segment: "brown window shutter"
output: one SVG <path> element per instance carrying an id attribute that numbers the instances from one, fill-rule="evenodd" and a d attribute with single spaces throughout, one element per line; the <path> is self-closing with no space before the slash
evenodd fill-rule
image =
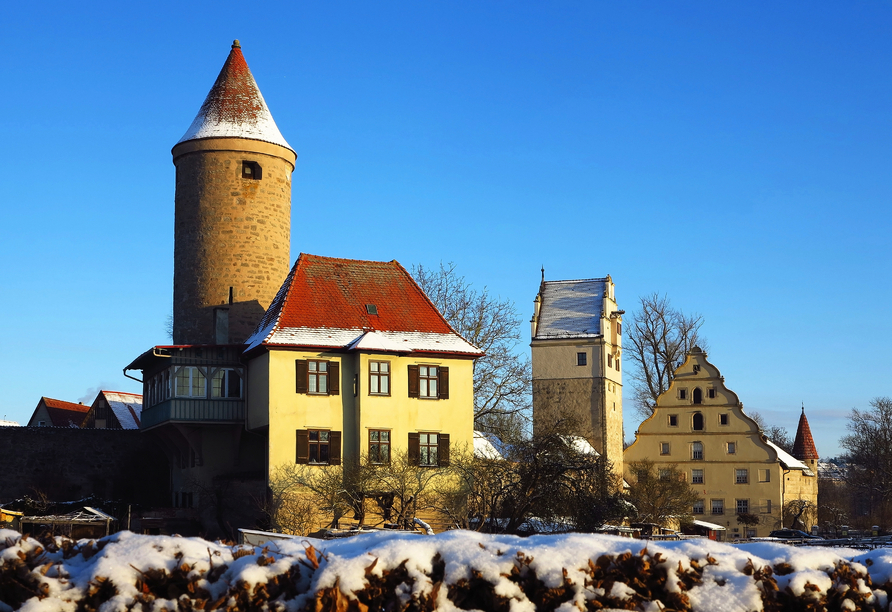
<path id="1" fill-rule="evenodd" d="M 449 399 L 449 368 L 441 366 L 438 371 L 438 399 Z"/>
<path id="2" fill-rule="evenodd" d="M 449 466 L 450 460 L 450 435 L 441 433 L 438 437 L 438 466 L 445 467 Z"/>
<path id="3" fill-rule="evenodd" d="M 296 360 L 296 393 L 308 393 L 308 364 L 307 360 Z"/>
<path id="4" fill-rule="evenodd" d="M 408 396 L 411 398 L 419 398 L 419 369 L 418 365 L 408 365 Z"/>
<path id="5" fill-rule="evenodd" d="M 332 465 L 340 465 L 342 461 L 341 442 L 341 438 L 342 436 L 340 431 L 330 431 L 329 436 L 330 445 L 329 462 Z"/>
<path id="6" fill-rule="evenodd" d="M 417 465 L 420 463 L 420 433 L 408 433 L 408 459 L 410 464 Z M 416 368 L 416 374 L 417 372 L 417 366 Z"/>
<path id="7" fill-rule="evenodd" d="M 296 464 L 307 464 L 309 461 L 309 438 L 307 430 L 296 430 Z"/>
<path id="8" fill-rule="evenodd" d="M 329 377 L 328 386 L 330 395 L 340 395 L 340 380 L 339 363 L 333 361 L 328 364 Z"/>

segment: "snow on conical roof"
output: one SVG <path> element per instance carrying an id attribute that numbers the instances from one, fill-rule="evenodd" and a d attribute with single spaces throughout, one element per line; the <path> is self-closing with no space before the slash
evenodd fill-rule
<path id="1" fill-rule="evenodd" d="M 239 41 L 235 39 L 230 53 L 213 86 L 188 130 L 177 144 L 192 140 L 207 138 L 243 138 L 273 143 L 293 150 L 283 137 L 276 124 L 253 77 L 242 53 Z"/>
<path id="2" fill-rule="evenodd" d="M 803 407 L 798 426 L 792 452 L 793 456 L 797 459 L 803 460 L 810 459 L 818 459 L 819 457 Z"/>

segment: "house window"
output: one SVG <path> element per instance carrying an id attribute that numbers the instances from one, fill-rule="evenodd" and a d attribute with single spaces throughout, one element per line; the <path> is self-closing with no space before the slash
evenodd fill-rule
<path id="1" fill-rule="evenodd" d="M 696 374 L 700 372 L 701 368 L 702 367 L 698 364 L 694 364 L 696 365 L 693 365 L 693 373 Z"/>
<path id="2" fill-rule="evenodd" d="M 720 425 L 725 425 L 725 426 L 729 424 L 729 420 L 728 415 L 727 413 L 723 413 L 719 415 Z"/>
<path id="3" fill-rule="evenodd" d="M 727 445 L 727 453 L 730 454 L 736 454 L 736 443 L 734 442 L 728 442 Z"/>
<path id="4" fill-rule="evenodd" d="M 320 429 L 296 430 L 296 464 L 337 465 L 341 464 L 341 432 Z"/>
<path id="5" fill-rule="evenodd" d="M 770 499 L 760 500 L 760 506 L 762 514 L 770 514 L 772 511 L 772 504 Z"/>
<path id="6" fill-rule="evenodd" d="M 388 430 L 369 430 L 369 462 L 377 464 L 390 463 L 390 436 L 391 432 Z"/>
<path id="7" fill-rule="evenodd" d="M 716 391 L 715 388 L 711 388 L 707 389 L 707 397 L 710 399 L 715 399 L 716 395 Z"/>
<path id="8" fill-rule="evenodd" d="M 622 334 L 622 326 L 621 322 L 617 322 L 616 325 L 617 330 L 617 334 L 620 335 Z"/>
<path id="9" fill-rule="evenodd" d="M 662 481 L 670 481 L 671 479 L 671 470 L 667 469 L 659 469 L 659 479 Z"/>
<path id="10" fill-rule="evenodd" d="M 421 365 L 408 365 L 408 396 L 412 398 L 435 399 L 449 399 L 449 368 L 441 366 Z"/>
<path id="11" fill-rule="evenodd" d="M 691 469 L 692 476 L 691 480 L 692 484 L 704 484 L 704 469 Z"/>
<path id="12" fill-rule="evenodd" d="M 687 397 L 686 393 L 686 389 L 682 388 L 678 390 L 678 398 L 684 401 Z"/>
<path id="13" fill-rule="evenodd" d="M 752 538 L 756 537 L 757 533 L 757 530 L 752 528 L 747 528 L 747 536 L 748 538 Z"/>
<path id="14" fill-rule="evenodd" d="M 577 352 L 577 366 L 586 366 L 587 364 L 587 354 L 584 352 Z"/>
<path id="15" fill-rule="evenodd" d="M 748 484 L 748 469 L 735 469 L 735 480 L 736 484 Z"/>
<path id="16" fill-rule="evenodd" d="M 330 457 L 330 432 L 325 430 L 308 430 L 309 444 L 309 463 L 328 464 Z"/>
<path id="17" fill-rule="evenodd" d="M 419 397 L 423 398 L 434 399 L 438 398 L 438 391 L 437 389 L 438 381 L 437 366 L 419 366 L 419 367 Z"/>
<path id="18" fill-rule="evenodd" d="M 366 306 L 367 314 L 374 315 L 378 315 L 377 306 L 374 304 L 366 304 Z"/>
<path id="19" fill-rule="evenodd" d="M 703 460 L 703 444 L 700 442 L 693 442 L 691 446 L 692 456 L 692 460 Z"/>
<path id="20" fill-rule="evenodd" d="M 759 469 L 758 473 L 760 482 L 770 482 L 770 469 Z"/>
<path id="21" fill-rule="evenodd" d="M 620 371 L 620 359 L 618 355 L 615 360 L 615 369 L 618 371 Z"/>
<path id="22" fill-rule="evenodd" d="M 370 375 L 369 390 L 369 395 L 381 395 L 390 396 L 390 363 L 386 361 L 371 361 L 369 364 Z"/>
<path id="23" fill-rule="evenodd" d="M 422 466 L 438 466 L 438 434 L 434 433 L 419 433 L 419 464 Z"/>
<path id="24" fill-rule="evenodd" d="M 328 361 L 322 361 L 308 360 L 308 393 L 313 394 L 327 394 L 328 390 Z"/>
<path id="25" fill-rule="evenodd" d="M 737 499 L 736 502 L 737 514 L 749 514 L 749 503 L 748 499 Z"/>
<path id="26" fill-rule="evenodd" d="M 668 415 L 668 425 L 672 427 L 677 427 L 678 425 L 678 416 L 676 415 Z"/>
<path id="27" fill-rule="evenodd" d="M 40 427 L 45 427 L 46 425 L 46 421 L 38 421 L 37 426 Z"/>
<path id="28" fill-rule="evenodd" d="M 724 499 L 711 499 L 711 514 L 716 515 L 720 515 L 724 514 Z"/>
<path id="29" fill-rule="evenodd" d="M 197 367 L 182 367 L 177 370 L 176 377 L 176 397 L 207 397 L 206 382 L 206 378 L 203 372 Z"/>
<path id="30" fill-rule="evenodd" d="M 241 385 L 241 378 L 235 369 L 218 369 L 213 376 L 212 381 L 212 398 L 240 398 L 242 394 Z"/>
<path id="31" fill-rule="evenodd" d="M 694 502 L 692 509 L 692 514 L 699 515 L 704 515 L 704 500 L 698 500 Z"/>
<path id="32" fill-rule="evenodd" d="M 296 393 L 327 395 L 339 395 L 340 379 L 339 363 L 335 361 L 311 360 L 296 360 Z"/>
<path id="33" fill-rule="evenodd" d="M 607 357 L 607 366 L 609 367 L 613 367 L 613 356 L 610 354 L 608 354 Z"/>
<path id="34" fill-rule="evenodd" d="M 702 402 L 702 392 L 700 388 L 695 388 L 693 392 L 693 403 L 696 404 L 701 404 Z"/>
<path id="35" fill-rule="evenodd" d="M 262 178 L 262 168 L 257 162 L 251 161 L 242 161 L 242 179 L 261 180 Z"/>
<path id="36" fill-rule="evenodd" d="M 692 421 L 692 426 L 693 430 L 699 431 L 704 429 L 704 419 L 702 413 L 697 412 L 693 414 Z"/>
<path id="37" fill-rule="evenodd" d="M 670 453 L 670 443 L 668 442 L 661 442 L 660 445 L 660 454 L 663 455 L 669 455 Z"/>

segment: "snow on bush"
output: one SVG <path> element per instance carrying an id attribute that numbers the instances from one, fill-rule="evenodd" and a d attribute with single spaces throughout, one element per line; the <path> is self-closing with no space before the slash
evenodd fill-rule
<path id="1" fill-rule="evenodd" d="M 304 610 L 345 612 L 375 610 L 478 610 L 515 612 L 620 609 L 653 611 L 666 609 L 723 611 L 752 610 L 887 610 L 892 580 L 892 550 L 882 549 L 865 553 L 847 549 L 795 548 L 771 542 L 734 546 L 703 540 L 654 543 L 599 535 L 574 534 L 523 538 L 455 531 L 433 536 L 404 533 L 375 533 L 338 541 L 300 540 L 281 542 L 263 548 L 233 547 L 196 538 L 145 536 L 122 532 L 100 540 L 36 539 L 0 529 L 0 612 L 60 612 L 138 610 Z"/>

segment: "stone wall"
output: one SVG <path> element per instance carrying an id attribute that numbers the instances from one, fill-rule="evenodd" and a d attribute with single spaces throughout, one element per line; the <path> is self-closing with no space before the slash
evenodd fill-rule
<path id="1" fill-rule="evenodd" d="M 147 506 L 170 504 L 168 462 L 161 450 L 150 437 L 133 430 L 114 430 L 40 427 L 2 427 L 0 431 L 0 504 L 28 495 L 34 497 L 38 492 L 53 501 L 75 500 L 94 495 L 100 498 Z"/>
<path id="2" fill-rule="evenodd" d="M 231 150 L 185 150 L 181 144 L 175 150 L 176 180 L 174 308 L 174 344 L 215 344 L 217 340 L 214 324 L 214 307 L 228 306 L 231 286 L 233 302 L 228 311 L 229 343 L 240 343 L 248 337 L 277 293 L 290 268 L 290 211 L 292 161 L 258 151 L 232 150 L 233 142 L 224 142 Z M 244 161 L 255 162 L 262 168 L 261 180 L 243 178 Z M 266 144 L 272 150 L 288 150 Z M 209 139 L 231 141 L 239 139 Z"/>

